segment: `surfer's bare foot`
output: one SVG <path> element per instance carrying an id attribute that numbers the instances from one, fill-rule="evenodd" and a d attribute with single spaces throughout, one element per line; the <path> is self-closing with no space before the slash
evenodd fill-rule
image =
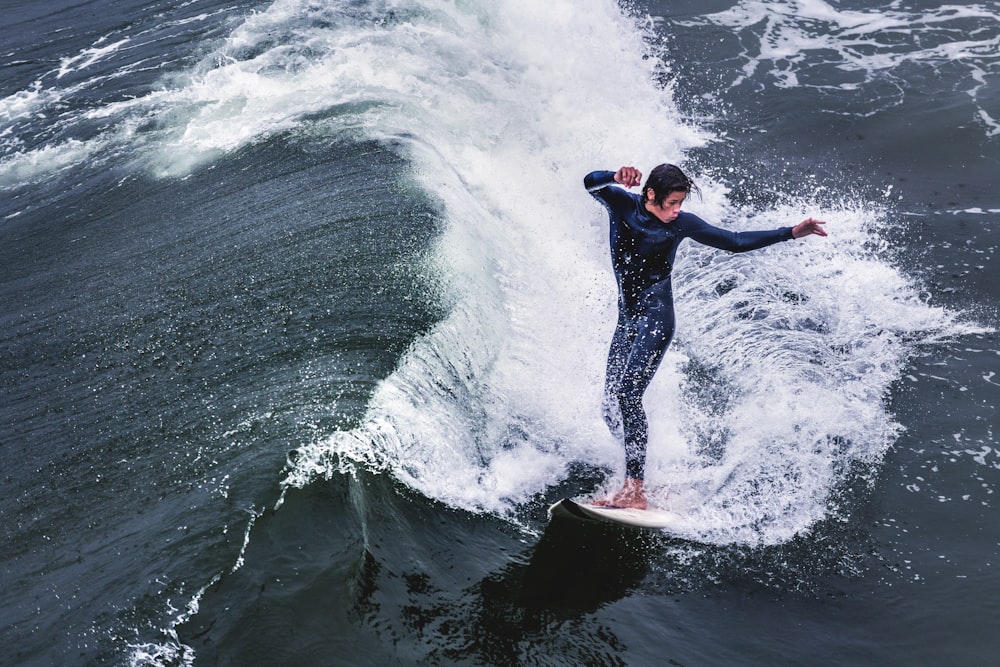
<path id="1" fill-rule="evenodd" d="M 621 490 L 609 498 L 595 500 L 593 504 L 597 506 L 610 506 L 637 509 L 647 509 L 647 503 L 643 488 L 643 481 L 635 478 L 626 478 L 625 482 Z"/>

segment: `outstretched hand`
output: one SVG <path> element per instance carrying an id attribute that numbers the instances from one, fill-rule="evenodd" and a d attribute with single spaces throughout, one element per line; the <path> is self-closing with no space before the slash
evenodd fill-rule
<path id="1" fill-rule="evenodd" d="M 638 169 L 630 166 L 622 166 L 615 174 L 614 178 L 616 182 L 627 188 L 640 185 L 642 174 Z"/>
<path id="2" fill-rule="evenodd" d="M 826 237 L 828 233 L 821 227 L 827 223 L 824 221 L 815 219 L 810 217 L 793 227 L 792 232 L 793 238 L 798 239 L 810 235 L 816 235 Z"/>

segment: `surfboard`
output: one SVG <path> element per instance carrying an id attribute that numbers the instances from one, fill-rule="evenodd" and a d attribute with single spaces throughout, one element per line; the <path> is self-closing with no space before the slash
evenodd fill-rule
<path id="1" fill-rule="evenodd" d="M 679 523 L 679 516 L 666 510 L 654 509 L 640 509 L 600 506 L 579 502 L 569 499 L 562 499 L 550 506 L 548 513 L 550 519 L 561 517 L 573 519 L 645 528 L 663 529 Z"/>

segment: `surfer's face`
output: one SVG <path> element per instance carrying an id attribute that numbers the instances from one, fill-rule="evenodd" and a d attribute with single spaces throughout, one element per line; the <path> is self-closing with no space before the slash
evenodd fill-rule
<path id="1" fill-rule="evenodd" d="M 682 205 L 686 198 L 687 193 L 683 191 L 674 191 L 669 193 L 660 204 L 655 203 L 653 191 L 647 189 L 646 209 L 658 219 L 665 223 L 673 221 L 679 213 Z"/>

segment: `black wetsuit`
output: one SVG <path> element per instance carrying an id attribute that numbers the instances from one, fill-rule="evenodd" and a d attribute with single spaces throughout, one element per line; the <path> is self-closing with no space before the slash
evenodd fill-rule
<path id="1" fill-rule="evenodd" d="M 642 197 L 617 186 L 613 171 L 595 171 L 584 177 L 584 185 L 590 193 L 608 209 L 610 220 L 610 240 L 612 261 L 619 288 L 618 321 L 609 351 L 605 391 L 605 420 L 617 436 L 619 418 L 625 450 L 627 477 L 643 480 L 649 424 L 642 406 L 642 397 L 673 337 L 675 324 L 670 275 L 677 248 L 682 240 L 689 237 L 700 243 L 728 251 L 739 252 L 757 249 L 792 238 L 792 227 L 763 231 L 733 232 L 714 227 L 695 215 L 682 210 L 674 221 L 664 223 L 646 210 Z"/>

